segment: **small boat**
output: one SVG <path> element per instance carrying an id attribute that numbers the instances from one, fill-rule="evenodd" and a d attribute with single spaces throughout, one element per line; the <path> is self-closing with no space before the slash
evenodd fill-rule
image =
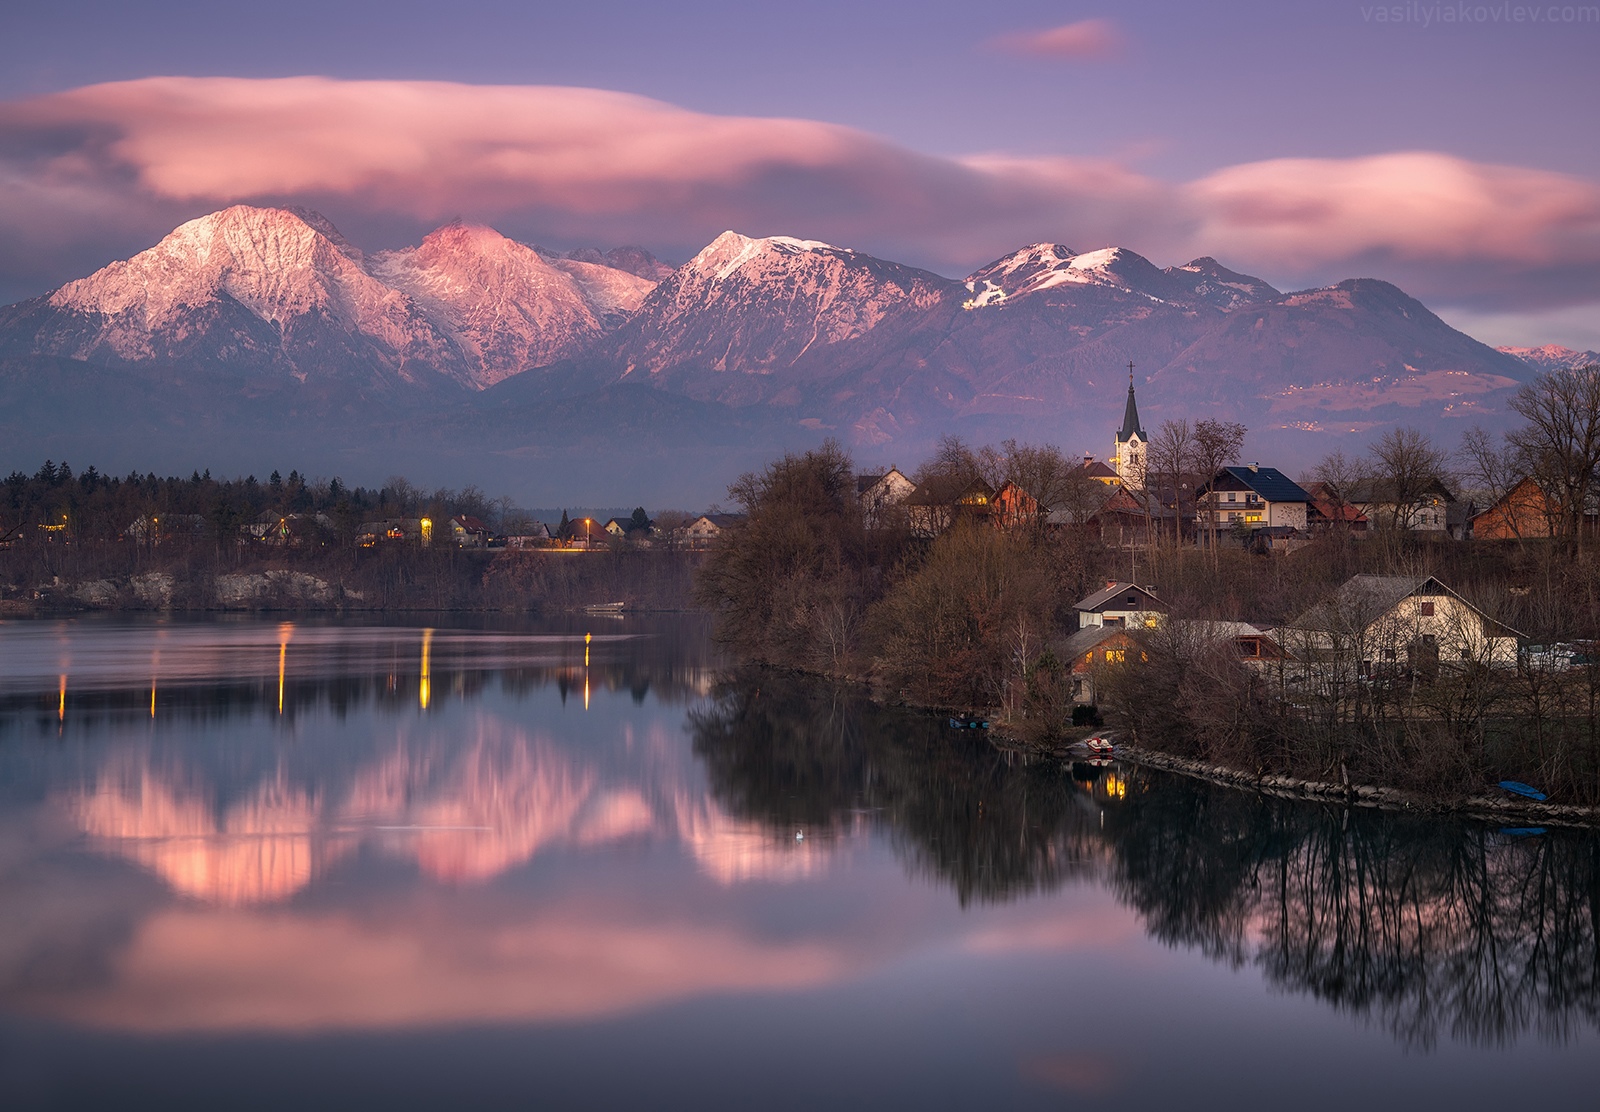
<path id="1" fill-rule="evenodd" d="M 1084 743 L 1091 756 L 1100 757 L 1110 756 L 1114 750 L 1114 742 L 1102 736 L 1095 736 L 1088 739 Z"/>
<path id="2" fill-rule="evenodd" d="M 1546 794 L 1529 785 L 1517 781 L 1505 780 L 1498 783 L 1498 787 L 1511 793 L 1536 801 L 1544 801 L 1548 798 Z"/>
<path id="3" fill-rule="evenodd" d="M 619 613 L 623 611 L 625 607 L 625 602 L 612 602 L 608 603 L 600 603 L 588 604 L 584 608 L 587 612 L 600 613 Z"/>
<path id="4" fill-rule="evenodd" d="M 989 720 L 974 716 L 965 716 L 957 717 L 953 716 L 948 719 L 950 729 L 990 729 Z"/>

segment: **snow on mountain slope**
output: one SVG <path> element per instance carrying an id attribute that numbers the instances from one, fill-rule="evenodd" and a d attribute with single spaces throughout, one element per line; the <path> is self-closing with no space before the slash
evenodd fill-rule
<path id="1" fill-rule="evenodd" d="M 1564 369 L 1584 367 L 1600 363 L 1600 353 L 1592 351 L 1580 351 L 1559 345 L 1543 345 L 1536 347 L 1501 347 L 1496 350 L 1518 359 L 1542 372 Z"/>
<path id="2" fill-rule="evenodd" d="M 109 355 L 126 361 L 203 354 L 209 342 L 222 356 L 243 346 L 254 350 L 264 338 L 255 322 L 265 322 L 282 340 L 279 356 L 299 378 L 317 369 L 316 351 L 368 349 L 392 376 L 415 382 L 422 370 L 452 376 L 460 371 L 460 356 L 406 296 L 366 273 L 360 255 L 322 218 L 285 209 L 264 209 L 240 205 L 183 224 L 154 247 L 60 288 L 47 298 L 48 307 L 80 317 L 71 338 L 53 352 L 79 358 Z M 240 309 L 255 321 L 243 320 Z"/>
<path id="3" fill-rule="evenodd" d="M 967 309 L 985 308 L 1054 289 L 1070 297 L 1073 287 L 1097 287 L 1153 301 L 1190 306 L 1204 305 L 1225 310 L 1278 296 L 1279 291 L 1259 279 L 1228 270 L 1209 257 L 1161 271 L 1141 255 L 1124 248 L 1111 247 L 1080 254 L 1063 245 L 1039 243 L 1023 248 L 973 273 L 964 282 L 971 295 L 963 304 Z"/>
<path id="4" fill-rule="evenodd" d="M 548 364 L 594 340 L 638 308 L 653 282 L 606 267 L 564 260 L 551 264 L 533 249 L 508 239 L 491 228 L 454 223 L 431 232 L 418 247 L 378 254 L 371 261 L 372 274 L 415 301 L 431 321 L 459 344 L 469 368 L 468 384 L 481 389 L 522 370 Z"/>
<path id="5" fill-rule="evenodd" d="M 1261 279 L 1230 270 L 1209 256 L 1199 258 L 1181 266 L 1167 268 L 1163 273 L 1175 282 L 1184 286 L 1192 299 L 1210 304 L 1225 310 L 1232 310 L 1248 305 L 1261 303 L 1281 296 L 1281 292 Z"/>
<path id="6" fill-rule="evenodd" d="M 626 374 L 642 369 L 654 374 L 680 365 L 703 370 L 769 374 L 836 345 L 863 338 L 883 324 L 930 312 L 949 302 L 960 285 L 930 273 L 823 243 L 784 236 L 757 238 L 726 231 L 651 292 L 639 314 L 618 335 Z M 898 331 L 891 326 L 881 338 L 891 342 Z"/>

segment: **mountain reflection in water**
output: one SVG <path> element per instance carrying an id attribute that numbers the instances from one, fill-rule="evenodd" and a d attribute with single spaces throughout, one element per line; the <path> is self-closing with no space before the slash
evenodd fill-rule
<path id="1" fill-rule="evenodd" d="M 1571 1040 L 1600 1027 L 1600 838 L 1572 830 L 1518 838 L 1476 824 L 1287 803 L 1130 768 L 1027 762 L 927 716 L 877 706 L 850 691 L 773 673 L 719 673 L 702 625 L 687 619 L 600 621 L 475 630 L 257 623 L 6 624 L 0 640 L 0 1011 L 145 1034 L 414 1029 L 469 1023 L 575 1023 L 729 993 L 799 993 L 876 977 L 914 954 L 1020 955 L 1091 951 L 1104 961 L 1137 932 L 1374 1022 L 1407 1047 Z M 1024 1075 L 1066 1076 L 1057 1059 Z"/>

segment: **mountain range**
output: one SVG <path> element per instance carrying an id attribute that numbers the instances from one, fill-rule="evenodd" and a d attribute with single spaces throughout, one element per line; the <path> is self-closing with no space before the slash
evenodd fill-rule
<path id="1" fill-rule="evenodd" d="M 323 217 L 304 210 L 236 206 L 183 224 L 152 248 L 31 300 L 0 309 L 0 425 L 19 467 L 46 455 L 100 465 L 254 470 L 311 465 L 365 481 L 412 468 L 545 501 L 560 499 L 554 484 L 591 484 L 571 497 L 694 502 L 775 450 L 836 435 L 864 461 L 911 463 L 941 434 L 956 432 L 978 441 L 1014 436 L 1104 454 L 1132 372 L 1150 427 L 1169 417 L 1227 416 L 1251 427 L 1251 448 L 1307 464 L 1343 436 L 1370 437 L 1395 422 L 1433 428 L 1449 444 L 1466 424 L 1503 421 L 1505 396 L 1541 369 L 1593 355 L 1549 348 L 1494 350 L 1455 330 L 1394 285 L 1366 277 L 1287 294 L 1207 257 L 1163 269 L 1124 247 L 1078 252 L 1062 244 L 1030 244 L 959 280 L 818 241 L 724 233 L 678 268 L 636 248 L 555 252 L 516 242 L 489 228 L 452 222 L 407 249 L 365 254 Z"/>

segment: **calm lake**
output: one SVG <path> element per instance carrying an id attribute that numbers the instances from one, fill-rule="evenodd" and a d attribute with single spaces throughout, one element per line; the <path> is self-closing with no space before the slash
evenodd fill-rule
<path id="1" fill-rule="evenodd" d="M 476 624 L 432 617 L 381 624 L 306 620 L 98 620 L 0 622 L 0 1108 L 1274 1108 L 1319 1109 L 1593 1107 L 1600 1080 L 1600 838 L 1287 804 L 1131 768 L 1020 762 L 931 718 L 876 708 L 854 694 L 781 676 L 724 673 L 700 619 L 635 617 Z"/>

